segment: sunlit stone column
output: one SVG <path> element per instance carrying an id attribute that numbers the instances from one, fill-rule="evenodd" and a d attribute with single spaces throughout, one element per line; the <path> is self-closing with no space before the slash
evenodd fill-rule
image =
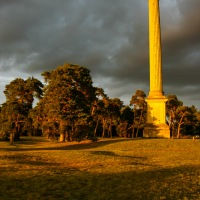
<path id="1" fill-rule="evenodd" d="M 159 0 L 149 0 L 149 41 L 150 61 L 150 91 L 149 96 L 163 96 L 162 79 L 162 64 L 161 45 L 161 40 L 160 21 L 159 4 Z"/>
<path id="2" fill-rule="evenodd" d="M 169 128 L 166 123 L 166 103 L 167 99 L 164 95 L 163 91 L 162 74 L 162 65 L 161 38 L 160 21 L 159 0 L 148 0 L 149 12 L 149 52 L 150 74 L 150 89 L 148 98 L 146 99 L 147 105 L 147 119 L 146 124 L 143 135 L 145 137 L 159 137 L 170 138 L 170 133 Z"/>

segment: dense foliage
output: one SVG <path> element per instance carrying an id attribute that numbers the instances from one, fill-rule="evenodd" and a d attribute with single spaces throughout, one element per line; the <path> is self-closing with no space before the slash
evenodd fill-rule
<path id="1" fill-rule="evenodd" d="M 29 116 L 29 112 L 31 111 L 34 99 L 34 97 L 38 98 L 38 99 L 42 98 L 42 92 L 43 84 L 38 80 L 32 77 L 26 80 L 20 79 L 22 78 L 17 78 L 10 83 L 10 84 L 5 86 L 5 88 L 4 93 L 6 97 L 6 101 L 1 107 L 0 124 L 1 122 L 1 134 L 6 138 L 9 133 L 11 144 L 13 141 L 13 139 L 17 139 L 16 140 L 20 138 L 20 134 L 24 133 L 29 134 L 32 130 L 31 128 L 32 120 Z"/>
<path id="2" fill-rule="evenodd" d="M 1 105 L 0 110 L 0 138 L 9 139 L 11 143 L 15 140 L 19 140 L 21 135 L 26 135 L 45 136 L 54 139 L 58 139 L 63 142 L 66 140 L 71 141 L 76 140 L 80 141 L 85 137 L 95 140 L 96 137 L 111 137 L 115 136 L 124 137 L 137 137 L 142 136 L 142 132 L 145 124 L 146 116 L 146 101 L 145 103 L 146 94 L 141 89 L 135 92 L 130 100 L 130 106 L 126 105 L 118 98 L 109 98 L 104 92 L 103 88 L 98 88 L 93 86 L 92 78 L 90 74 L 90 70 L 81 66 L 69 64 L 65 64 L 51 71 L 46 71 L 41 74 L 44 78 L 45 86 L 38 80 L 32 77 L 25 80 L 21 78 L 17 78 L 5 86 L 4 93 L 6 97 L 6 102 Z M 175 95 L 168 95 L 168 100 L 166 105 L 167 109 L 167 114 L 166 119 L 170 128 L 171 136 L 179 138 L 185 135 L 196 135 L 200 133 L 200 112 L 193 106 L 189 107 L 184 105 Z M 38 98 L 38 102 L 33 109 L 34 98 Z"/>

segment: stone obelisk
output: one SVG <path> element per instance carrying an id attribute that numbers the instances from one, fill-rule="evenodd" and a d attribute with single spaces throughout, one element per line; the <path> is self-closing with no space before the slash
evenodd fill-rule
<path id="1" fill-rule="evenodd" d="M 159 4 L 159 0 L 148 0 L 149 12 L 149 49 L 150 71 L 150 90 L 149 95 L 146 100 L 147 104 L 147 119 L 146 124 L 143 135 L 145 137 L 155 137 L 170 138 L 170 133 L 168 125 L 166 123 L 166 103 L 167 99 L 164 95 L 163 89 L 162 72 L 162 63 L 161 40 L 160 17 Z"/>

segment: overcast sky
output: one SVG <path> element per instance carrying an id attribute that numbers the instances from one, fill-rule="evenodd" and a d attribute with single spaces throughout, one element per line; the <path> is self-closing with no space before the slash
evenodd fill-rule
<path id="1" fill-rule="evenodd" d="M 77 64 L 89 68 L 93 79 L 94 85 L 103 88 L 110 98 L 119 97 L 125 104 L 129 104 L 131 97 L 137 89 L 143 90 L 148 96 L 149 88 L 148 21 L 148 0 L 0 0 L 0 103 L 5 102 L 4 91 L 6 84 L 19 77 L 25 79 L 32 76 L 42 81 L 41 73 L 44 71 L 53 70 L 58 66 L 67 63 Z M 163 67 L 163 88 L 166 96 L 170 94 L 176 94 L 184 104 L 189 106 L 194 105 L 200 110 L 200 7 L 200 0 L 160 0 Z"/>

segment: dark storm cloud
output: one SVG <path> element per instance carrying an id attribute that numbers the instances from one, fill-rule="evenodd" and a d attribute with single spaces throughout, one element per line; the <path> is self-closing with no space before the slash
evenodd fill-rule
<path id="1" fill-rule="evenodd" d="M 199 105 L 200 93 L 199 87 L 200 83 L 199 75 L 200 71 L 199 64 L 200 66 L 200 15 L 199 11 L 200 7 L 200 1 L 198 0 L 189 1 L 185 0 L 178 0 L 174 5 L 176 13 L 174 13 L 174 9 L 166 15 L 162 16 L 164 22 L 168 21 L 165 25 L 165 22 L 162 27 L 163 62 L 164 70 L 164 79 L 167 93 L 173 93 L 183 98 L 183 103 L 185 99 L 192 104 L 193 101 Z"/>
<path id="2" fill-rule="evenodd" d="M 95 85 L 104 88 L 110 97 L 120 97 L 128 104 L 132 94 L 138 89 L 142 89 L 148 94 L 149 87 L 148 34 L 148 1 L 134 0 L 66 0 L 28 0 L 0 0 L 0 49 L 1 91 L 3 91 L 5 84 L 7 84 L 14 78 L 18 76 L 24 77 L 35 76 L 42 79 L 40 76 L 41 72 L 52 69 L 67 62 L 82 65 L 88 67 L 91 71 L 93 79 Z M 198 77 L 199 73 L 200 53 L 200 0 L 194 0 L 190 1 L 186 0 L 160 0 L 163 56 L 164 88 L 165 94 L 175 94 L 188 104 L 192 104 L 196 103 L 200 97 L 199 90 L 200 80 Z M 196 105 L 200 108 L 200 104 Z"/>

